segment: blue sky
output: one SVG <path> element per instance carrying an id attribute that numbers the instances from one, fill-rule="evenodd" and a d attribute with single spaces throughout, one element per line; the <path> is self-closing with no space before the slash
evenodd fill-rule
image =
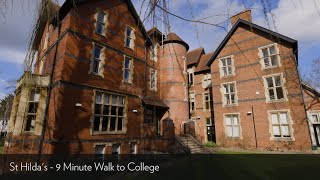
<path id="1" fill-rule="evenodd" d="M 268 8 L 270 6 L 273 19 L 268 12 L 268 23 L 266 20 L 261 1 L 251 0 L 176 0 L 172 1 L 168 0 L 169 4 L 169 11 L 189 19 L 200 19 L 208 17 L 202 21 L 213 23 L 219 23 L 228 19 L 228 17 L 241 11 L 250 5 L 252 11 L 253 21 L 255 23 L 295 39 L 299 41 L 299 67 L 303 74 L 307 74 L 310 70 L 312 66 L 312 62 L 315 58 L 320 57 L 320 35 L 319 31 L 320 27 L 320 15 L 316 8 L 315 3 L 320 7 L 320 1 L 316 0 L 264 0 Z M 41 0 L 12 0 L 14 9 L 10 2 L 6 14 L 6 18 L 0 17 L 0 99 L 15 89 L 11 87 L 20 76 L 23 72 L 23 62 L 26 52 L 29 34 L 34 19 L 35 3 Z M 191 50 L 200 47 L 204 47 L 207 52 L 214 51 L 227 33 L 222 29 L 212 26 L 200 24 L 194 25 L 194 23 L 184 21 L 170 16 L 169 20 L 172 31 L 176 33 L 189 44 Z M 139 14 L 143 0 L 132 0 Z M 161 31 L 161 11 L 158 10 L 158 19 L 156 23 Z M 145 24 L 147 30 L 152 27 L 153 21 L 149 19 Z M 230 23 L 228 22 L 222 24 L 225 28 L 230 29 Z M 146 10 L 147 6 L 142 6 L 142 12 Z M 58 0 L 61 6 L 64 0 Z M 141 13 L 141 20 L 145 14 Z"/>

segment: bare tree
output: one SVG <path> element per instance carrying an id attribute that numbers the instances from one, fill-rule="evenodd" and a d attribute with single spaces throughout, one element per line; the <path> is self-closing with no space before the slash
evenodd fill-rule
<path id="1" fill-rule="evenodd" d="M 304 83 L 314 88 L 319 91 L 320 91 L 320 58 L 316 58 L 318 59 L 313 60 L 312 64 L 312 68 L 310 72 L 306 75 L 302 77 Z"/>

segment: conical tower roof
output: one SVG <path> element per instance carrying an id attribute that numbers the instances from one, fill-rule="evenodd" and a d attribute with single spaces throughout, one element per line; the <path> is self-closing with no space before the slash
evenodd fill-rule
<path id="1" fill-rule="evenodd" d="M 163 42 L 163 44 L 172 43 L 178 43 L 184 45 L 182 46 L 186 46 L 185 47 L 188 52 L 189 48 L 189 45 L 184 41 L 177 35 L 174 33 L 172 32 L 168 34 L 166 38 Z"/>

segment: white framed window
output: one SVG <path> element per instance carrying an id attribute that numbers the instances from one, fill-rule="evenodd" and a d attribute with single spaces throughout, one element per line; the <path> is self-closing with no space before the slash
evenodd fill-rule
<path id="1" fill-rule="evenodd" d="M 187 69 L 188 78 L 188 82 L 189 86 L 193 86 L 194 84 L 194 68 L 191 68 Z"/>
<path id="2" fill-rule="evenodd" d="M 279 52 L 277 46 L 277 44 L 272 44 L 267 46 L 261 47 L 259 49 L 259 53 L 260 61 L 262 66 L 262 70 L 263 69 L 278 67 L 280 65 L 280 61 Z"/>
<path id="3" fill-rule="evenodd" d="M 137 154 L 137 144 L 135 143 L 130 143 L 130 154 Z"/>
<path id="4" fill-rule="evenodd" d="M 157 53 L 158 49 L 158 46 L 156 45 L 152 45 L 150 51 L 150 59 L 153 61 L 157 62 L 157 55 L 158 51 Z"/>
<path id="5" fill-rule="evenodd" d="M 271 120 L 271 124 L 272 138 L 291 138 L 291 132 L 292 132 L 290 123 L 289 112 L 287 111 L 271 111 L 269 113 Z"/>
<path id="6" fill-rule="evenodd" d="M 123 82 L 132 84 L 133 76 L 133 61 L 130 57 L 126 56 L 125 56 L 124 60 L 123 75 Z"/>
<path id="7" fill-rule="evenodd" d="M 204 111 L 208 111 L 212 110 L 212 97 L 210 92 L 208 91 L 203 93 L 204 106 L 203 110 L 204 108 Z"/>
<path id="8" fill-rule="evenodd" d="M 234 70 L 235 72 L 234 63 L 233 56 L 230 56 L 226 57 L 220 58 L 219 64 L 220 68 L 220 77 L 225 77 L 234 75 L 235 74 Z"/>
<path id="9" fill-rule="evenodd" d="M 93 74 L 99 74 L 104 73 L 100 71 L 102 71 L 101 65 L 102 67 L 101 63 L 102 59 L 102 53 L 103 47 L 98 45 L 94 44 L 93 49 L 93 57 L 91 66 L 91 70 Z"/>
<path id="10" fill-rule="evenodd" d="M 195 110 L 195 92 L 194 91 L 190 91 L 189 94 L 189 104 L 190 112 L 194 112 Z"/>
<path id="11" fill-rule="evenodd" d="M 124 103 L 125 97 L 123 96 L 117 95 L 98 92 L 96 92 L 95 97 L 94 111 L 93 128 L 93 132 L 123 132 L 124 128 L 125 112 L 125 101 Z"/>
<path id="12" fill-rule="evenodd" d="M 152 90 L 156 91 L 157 89 L 157 72 L 156 70 L 151 68 L 150 71 L 150 90 Z"/>
<path id="13" fill-rule="evenodd" d="M 309 115 L 310 118 L 312 123 L 315 124 L 319 124 L 320 122 L 320 112 L 310 112 Z"/>
<path id="14" fill-rule="evenodd" d="M 213 122 L 212 118 L 210 117 L 206 117 L 206 126 L 210 126 L 214 125 Z"/>
<path id="15" fill-rule="evenodd" d="M 212 83 L 211 85 L 211 73 L 206 73 L 208 74 L 204 74 L 203 77 L 203 83 L 202 81 L 203 88 L 206 88 L 211 87 Z"/>
<path id="16" fill-rule="evenodd" d="M 267 101 L 272 101 L 285 100 L 286 98 L 285 90 L 284 85 L 284 81 L 281 73 L 276 75 L 266 76 L 265 75 L 264 80 L 266 92 Z"/>
<path id="17" fill-rule="evenodd" d="M 126 26 L 125 33 L 125 46 L 131 49 L 134 49 L 134 45 L 135 35 L 134 29 L 128 26 Z"/>
<path id="18" fill-rule="evenodd" d="M 99 10 L 98 10 L 95 16 L 96 21 L 95 26 L 95 32 L 98 34 L 105 36 L 106 34 L 107 22 L 108 16 L 106 12 Z"/>
<path id="19" fill-rule="evenodd" d="M 240 138 L 240 127 L 239 118 L 239 114 L 228 114 L 226 115 L 225 116 L 226 133 L 227 138 L 228 137 L 235 138 Z"/>
<path id="20" fill-rule="evenodd" d="M 25 120 L 24 127 L 24 131 L 27 132 L 34 132 L 35 128 L 35 123 L 37 115 L 38 106 L 40 97 L 40 90 L 34 89 L 30 91 L 28 102 L 28 106 Z"/>
<path id="21" fill-rule="evenodd" d="M 236 105 L 237 103 L 237 97 L 236 82 L 230 82 L 232 83 L 228 83 L 222 84 L 222 97 L 223 105 L 227 106 L 230 105 Z"/>

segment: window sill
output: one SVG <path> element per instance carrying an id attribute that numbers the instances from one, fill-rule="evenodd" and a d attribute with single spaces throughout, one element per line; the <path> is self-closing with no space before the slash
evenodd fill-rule
<path id="1" fill-rule="evenodd" d="M 238 106 L 238 104 L 234 104 L 226 105 L 228 104 L 223 104 L 223 107 L 233 107 Z"/>
<path id="2" fill-rule="evenodd" d="M 95 34 L 100 36 L 106 38 L 106 35 L 105 34 L 101 34 L 95 31 Z"/>
<path id="3" fill-rule="evenodd" d="M 274 137 L 272 137 L 271 140 L 276 141 L 282 142 L 280 141 L 293 142 L 294 141 L 291 137 L 289 138 L 284 138 L 278 137 L 280 138 Z"/>
<path id="4" fill-rule="evenodd" d="M 267 103 L 279 103 L 289 101 L 286 99 L 282 99 L 278 100 L 267 100 Z"/>
<path id="5" fill-rule="evenodd" d="M 125 82 L 124 80 L 123 84 L 128 85 L 133 85 L 133 83 L 131 82 Z"/>
<path id="6" fill-rule="evenodd" d="M 234 74 L 230 74 L 232 75 L 220 76 L 220 78 L 227 78 L 234 77 L 236 75 Z"/>
<path id="7" fill-rule="evenodd" d="M 103 78 L 102 75 L 97 73 L 91 72 L 90 74 L 97 77 Z"/>
<path id="8" fill-rule="evenodd" d="M 279 67 L 278 64 L 277 66 L 263 67 L 262 66 L 262 70 L 274 69 L 275 68 Z"/>
<path id="9" fill-rule="evenodd" d="M 132 51 L 134 51 L 134 48 L 127 47 L 126 44 L 124 47 Z"/>
<path id="10" fill-rule="evenodd" d="M 117 131 L 115 132 L 91 132 L 91 135 L 94 135 L 92 136 L 97 135 L 123 135 L 127 133 L 124 131 Z"/>
<path id="11" fill-rule="evenodd" d="M 239 137 L 232 137 L 226 136 L 226 138 L 233 140 L 241 140 L 243 138 Z"/>

